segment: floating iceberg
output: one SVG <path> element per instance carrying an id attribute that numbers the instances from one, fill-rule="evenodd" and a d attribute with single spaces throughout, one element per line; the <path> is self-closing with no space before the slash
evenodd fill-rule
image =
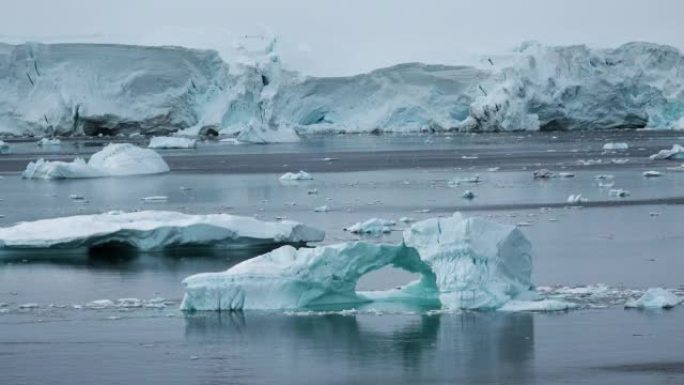
<path id="1" fill-rule="evenodd" d="M 344 229 L 346 231 L 357 234 L 370 234 L 377 235 L 391 232 L 392 228 L 396 223 L 395 221 L 378 218 L 372 218 L 362 222 L 355 223 L 355 224 Z"/>
<path id="2" fill-rule="evenodd" d="M 662 173 L 658 171 L 652 170 L 647 171 L 643 172 L 643 176 L 648 178 L 659 177 L 663 174 Z"/>
<path id="3" fill-rule="evenodd" d="M 165 161 L 155 151 L 138 147 L 128 143 L 121 143 L 117 144 L 109 144 L 100 151 L 92 155 L 87 163 L 80 157 L 71 162 L 55 161 L 47 161 L 42 158 L 34 162 L 30 162 L 21 177 L 28 179 L 56 179 L 91 178 L 113 176 L 121 176 L 155 174 L 168 172 L 169 168 Z"/>
<path id="4" fill-rule="evenodd" d="M 153 149 L 191 149 L 196 147 L 196 140 L 188 138 L 180 137 L 153 137 L 150 141 L 148 148 Z"/>
<path id="5" fill-rule="evenodd" d="M 582 194 L 571 194 L 567 199 L 567 203 L 575 204 L 588 202 L 588 199 L 582 196 Z"/>
<path id="6" fill-rule="evenodd" d="M 508 302 L 497 310 L 507 312 L 521 312 L 525 311 L 532 312 L 540 312 L 563 311 L 575 309 L 579 307 L 577 304 L 570 302 L 560 300 L 548 299 L 544 299 L 535 301 L 523 300 L 513 300 Z"/>
<path id="7" fill-rule="evenodd" d="M 670 150 L 665 149 L 661 150 L 657 153 L 650 156 L 650 159 L 655 160 L 671 159 L 674 160 L 684 160 L 684 147 L 675 143 Z"/>
<path id="8" fill-rule="evenodd" d="M 625 308 L 671 308 L 681 303 L 683 299 L 665 289 L 661 288 L 650 288 L 639 298 L 630 300 L 625 303 Z"/>
<path id="9" fill-rule="evenodd" d="M 38 147 L 56 147 L 61 146 L 61 140 L 56 138 L 46 138 L 44 137 L 37 142 Z"/>
<path id="10" fill-rule="evenodd" d="M 292 172 L 288 172 L 284 174 L 279 177 L 279 180 L 283 182 L 292 182 L 305 181 L 309 181 L 314 179 L 312 175 L 304 171 L 299 170 L 301 171 L 294 173 Z"/>
<path id="11" fill-rule="evenodd" d="M 11 152 L 11 148 L 9 144 L 1 140 L 0 141 L 0 154 L 7 154 Z"/>
<path id="12" fill-rule="evenodd" d="M 187 310 L 296 309 L 333 306 L 347 306 L 376 301 L 410 301 L 450 309 L 497 309 L 518 296 L 526 296 L 531 288 L 531 245 L 519 230 L 512 226 L 496 224 L 479 218 L 463 218 L 460 213 L 448 218 L 435 218 L 416 223 L 404 233 L 404 242 L 397 245 L 389 245 L 355 242 L 312 248 L 297 249 L 287 246 L 239 264 L 222 273 L 203 273 L 184 279 L 185 294 L 181 308 Z M 380 292 L 356 292 L 356 283 L 362 275 L 386 266 L 392 266 L 422 275 L 420 279 L 399 289 Z"/>
<path id="13" fill-rule="evenodd" d="M 248 217 L 235 216 L 226 214 L 192 215 L 167 211 L 141 211 L 139 212 L 111 212 L 102 214 L 71 216 L 19 223 L 13 226 L 0 228 L 0 250 L 15 249 L 49 248 L 70 249 L 114 245 L 130 247 L 142 251 L 146 251 L 185 246 L 205 246 L 239 248 L 282 245 L 321 241 L 324 237 L 323 231 L 294 222 L 287 221 L 273 222 L 264 222 Z"/>
<path id="14" fill-rule="evenodd" d="M 610 151 L 623 151 L 629 149 L 629 147 L 627 143 L 621 142 L 610 142 L 603 145 L 603 150 Z"/>

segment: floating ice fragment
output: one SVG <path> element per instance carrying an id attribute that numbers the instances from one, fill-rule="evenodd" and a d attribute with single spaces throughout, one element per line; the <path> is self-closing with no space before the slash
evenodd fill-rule
<path id="1" fill-rule="evenodd" d="M 666 159 L 677 160 L 684 160 L 684 147 L 675 143 L 670 150 L 665 149 L 661 150 L 657 153 L 650 156 L 650 159 L 655 160 L 662 160 Z"/>
<path id="2" fill-rule="evenodd" d="M 9 144 L 1 140 L 0 141 L 0 154 L 7 154 L 11 152 L 11 148 Z"/>
<path id="3" fill-rule="evenodd" d="M 160 195 L 156 196 L 151 196 L 143 197 L 140 199 L 144 202 L 149 203 L 160 203 L 167 202 L 168 200 L 168 196 Z"/>
<path id="4" fill-rule="evenodd" d="M 327 205 L 324 205 L 314 208 L 314 212 L 326 212 L 330 211 L 330 209 Z"/>
<path id="5" fill-rule="evenodd" d="M 571 178 L 575 177 L 575 174 L 571 172 L 559 172 L 558 175 L 561 178 Z"/>
<path id="6" fill-rule="evenodd" d="M 467 177 L 455 178 L 449 181 L 447 185 L 454 187 L 460 186 L 462 184 L 477 184 L 481 182 L 480 177 L 479 175 L 473 175 L 475 176 Z"/>
<path id="7" fill-rule="evenodd" d="M 623 151 L 628 149 L 629 147 L 627 143 L 621 142 L 610 142 L 603 145 L 603 150 L 612 151 Z"/>
<path id="8" fill-rule="evenodd" d="M 299 170 L 301 171 L 295 173 L 289 172 L 286 173 L 281 176 L 280 176 L 279 180 L 285 182 L 308 181 L 312 180 L 314 179 L 312 175 L 304 171 Z"/>
<path id="9" fill-rule="evenodd" d="M 378 218 L 372 218 L 363 222 L 359 222 L 351 226 L 344 229 L 344 230 L 352 233 L 361 234 L 377 234 L 388 233 L 392 231 L 392 226 L 396 225 L 395 221 Z"/>
<path id="10" fill-rule="evenodd" d="M 570 203 L 574 204 L 579 203 L 583 203 L 588 201 L 589 200 L 585 198 L 581 195 L 583 194 L 573 194 L 568 197 L 567 202 Z"/>
<path id="11" fill-rule="evenodd" d="M 628 300 L 625 304 L 625 308 L 671 308 L 681 303 L 682 299 L 668 290 L 661 288 L 649 288 L 640 298 Z"/>
<path id="12" fill-rule="evenodd" d="M 61 145 L 61 141 L 56 138 L 52 138 L 54 139 L 44 137 L 37 142 L 38 147 L 56 147 Z"/>
<path id="13" fill-rule="evenodd" d="M 578 305 L 574 303 L 559 300 L 549 299 L 545 299 L 534 301 L 516 300 L 511 300 L 498 309 L 499 311 L 508 312 L 523 312 L 527 311 L 532 312 L 566 311 L 578 308 Z"/>
<path id="14" fill-rule="evenodd" d="M 153 149 L 189 149 L 196 148 L 197 143 L 195 139 L 186 138 L 182 137 L 153 137 L 150 141 L 148 148 Z"/>
<path id="15" fill-rule="evenodd" d="M 643 176 L 646 177 L 659 177 L 663 174 L 661 172 L 652 170 L 647 171 L 643 172 Z"/>

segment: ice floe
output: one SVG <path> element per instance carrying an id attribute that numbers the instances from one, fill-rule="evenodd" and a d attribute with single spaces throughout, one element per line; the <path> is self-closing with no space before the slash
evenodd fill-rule
<path id="1" fill-rule="evenodd" d="M 57 161 L 47 161 L 42 158 L 34 162 L 30 162 L 22 174 L 23 179 L 57 179 L 90 178 L 114 176 L 147 175 L 168 172 L 169 168 L 165 161 L 155 151 L 138 147 L 128 143 L 119 143 L 117 144 L 109 144 L 100 151 L 93 154 L 86 163 L 82 158 L 77 158 L 71 162 Z"/>
<path id="2" fill-rule="evenodd" d="M 150 211 L 133 212 L 110 212 L 101 214 L 70 216 L 19 223 L 9 227 L 0 228 L 0 250 L 5 249 L 55 248 L 62 249 L 87 248 L 111 245 L 125 246 L 145 251 L 185 246 L 203 246 L 237 248 L 300 243 L 321 241 L 324 237 L 323 231 L 295 222 L 286 221 L 274 222 L 264 222 L 252 218 L 224 214 L 192 215 L 168 211 Z"/>
<path id="3" fill-rule="evenodd" d="M 357 234 L 377 234 L 388 233 L 392 231 L 392 227 L 396 225 L 396 221 L 378 218 L 372 218 L 362 222 L 358 222 L 344 229 L 346 231 Z"/>
<path id="4" fill-rule="evenodd" d="M 148 148 L 153 149 L 189 149 L 196 148 L 198 142 L 194 139 L 181 137 L 153 137 L 150 141 Z"/>
<path id="5" fill-rule="evenodd" d="M 310 181 L 314 179 L 312 175 L 304 171 L 300 170 L 300 171 L 295 173 L 291 172 L 288 172 L 280 176 L 279 179 L 282 182 L 291 182 Z"/>

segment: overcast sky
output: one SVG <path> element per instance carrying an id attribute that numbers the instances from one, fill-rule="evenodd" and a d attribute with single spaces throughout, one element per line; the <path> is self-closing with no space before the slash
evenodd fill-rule
<path id="1" fill-rule="evenodd" d="M 279 37 L 281 57 L 289 67 L 311 74 L 327 75 L 350 74 L 407 61 L 455 64 L 471 61 L 475 54 L 496 53 L 513 48 L 523 41 L 534 40 L 549 44 L 586 44 L 598 47 L 609 47 L 633 40 L 650 41 L 684 48 L 684 1 L 679 0 L 399 0 L 148 0 L 0 0 L 0 40 L 14 43 L 24 41 L 76 41 L 182 45 L 223 50 L 232 45 L 236 35 L 270 32 Z"/>

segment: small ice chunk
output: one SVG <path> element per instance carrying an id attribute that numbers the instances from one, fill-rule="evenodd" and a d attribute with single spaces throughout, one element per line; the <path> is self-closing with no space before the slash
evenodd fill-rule
<path id="1" fill-rule="evenodd" d="M 399 217 L 399 222 L 406 223 L 410 223 L 415 221 L 415 219 L 411 217 L 401 217 L 400 219 Z"/>
<path id="2" fill-rule="evenodd" d="M 627 197 L 630 195 L 630 192 L 626 190 L 622 189 L 612 189 L 609 191 L 609 195 L 612 197 L 618 197 L 622 198 Z"/>
<path id="3" fill-rule="evenodd" d="M 548 179 L 552 177 L 554 173 L 547 169 L 538 169 L 540 170 L 535 170 L 533 173 L 533 178 L 536 179 Z"/>
<path id="4" fill-rule="evenodd" d="M 676 160 L 684 160 L 684 147 L 675 143 L 670 150 L 665 149 L 658 152 L 658 153 L 654 154 L 649 157 L 652 160 L 663 160 L 667 159 Z"/>
<path id="5" fill-rule="evenodd" d="M 40 307 L 39 304 L 35 303 L 27 303 L 19 305 L 19 309 L 35 309 Z"/>
<path id="6" fill-rule="evenodd" d="M 314 212 L 329 212 L 330 210 L 330 209 L 327 205 L 324 205 L 314 208 Z"/>
<path id="7" fill-rule="evenodd" d="M 280 176 L 279 180 L 282 181 L 286 182 L 297 181 L 309 181 L 314 179 L 312 175 L 304 171 L 300 170 L 300 171 L 295 173 L 289 172 L 286 173 L 281 176 Z"/>
<path id="8" fill-rule="evenodd" d="M 114 302 L 108 299 L 98 299 L 100 300 L 95 300 L 90 302 L 85 305 L 86 308 L 95 309 L 101 309 L 110 308 L 115 306 Z"/>
<path id="9" fill-rule="evenodd" d="M 640 298 L 628 300 L 625 304 L 625 308 L 671 308 L 681 303 L 682 299 L 668 290 L 661 288 L 649 288 Z"/>
<path id="10" fill-rule="evenodd" d="M 11 152 L 11 148 L 9 144 L 1 140 L 0 141 L 0 154 L 7 154 Z"/>
<path id="11" fill-rule="evenodd" d="M 447 185 L 454 187 L 460 186 L 462 184 L 477 184 L 481 182 L 480 176 L 479 175 L 476 175 L 468 177 L 455 178 L 449 181 Z"/>
<path id="12" fill-rule="evenodd" d="M 359 222 L 351 226 L 344 229 L 344 230 L 352 233 L 361 234 L 379 234 L 392 232 L 391 231 L 392 226 L 396 225 L 395 221 L 378 218 L 372 218 L 363 222 Z"/>
<path id="13" fill-rule="evenodd" d="M 603 150 L 610 151 L 623 151 L 628 149 L 629 147 L 627 143 L 621 142 L 611 142 L 604 144 L 603 149 Z"/>
<path id="14" fill-rule="evenodd" d="M 578 308 L 578 305 L 574 303 L 559 300 L 549 299 L 545 299 L 543 300 L 534 301 L 516 300 L 511 300 L 498 309 L 499 311 L 508 312 L 520 312 L 524 311 L 537 312 L 560 311 L 565 311 Z"/>
<path id="15" fill-rule="evenodd" d="M 143 197 L 140 199 L 144 202 L 149 203 L 159 203 L 168 201 L 168 196 L 160 195 L 156 196 L 151 196 Z"/>
<path id="16" fill-rule="evenodd" d="M 577 203 L 583 203 L 588 201 L 587 199 L 582 196 L 582 194 L 573 194 L 568 197 L 567 202 L 570 203 L 576 204 Z"/>
<path id="17" fill-rule="evenodd" d="M 468 190 L 467 190 L 460 196 L 464 199 L 471 200 L 475 198 L 475 194 L 472 191 Z"/>
<path id="18" fill-rule="evenodd" d="M 44 137 L 37 142 L 38 147 L 54 147 L 59 146 L 61 145 L 61 141 L 59 139 L 55 138 L 48 138 Z"/>
<path id="19" fill-rule="evenodd" d="M 575 177 L 575 174 L 571 172 L 559 172 L 558 175 L 561 178 L 571 178 Z"/>
<path id="20" fill-rule="evenodd" d="M 663 174 L 661 172 L 652 170 L 647 171 L 643 172 L 643 176 L 646 177 L 659 177 Z"/>
<path id="21" fill-rule="evenodd" d="M 182 137 L 153 137 L 150 141 L 148 148 L 153 149 L 189 149 L 196 148 L 197 143 L 195 139 L 186 138 Z"/>
<path id="22" fill-rule="evenodd" d="M 500 170 L 500 167 L 491 167 L 486 170 L 489 172 L 495 172 Z"/>
<path id="23" fill-rule="evenodd" d="M 70 194 L 69 197 L 72 201 L 84 201 L 85 199 L 86 198 L 82 195 L 78 194 Z"/>

